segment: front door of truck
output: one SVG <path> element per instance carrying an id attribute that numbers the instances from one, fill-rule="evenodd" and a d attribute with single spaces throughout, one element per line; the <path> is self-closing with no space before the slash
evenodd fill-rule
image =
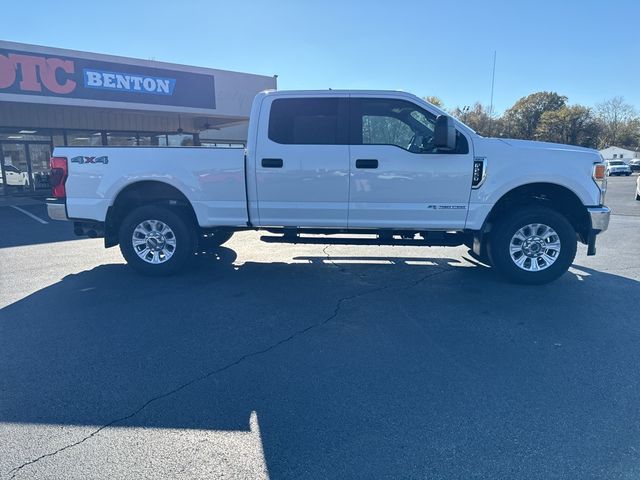
<path id="1" fill-rule="evenodd" d="M 432 144 L 436 115 L 421 106 L 407 100 L 364 96 L 360 98 L 352 98 L 350 106 L 351 116 L 350 126 L 351 136 L 350 158 L 351 180 L 348 223 L 350 228 L 372 227 L 387 228 L 425 228 L 459 229 L 465 225 L 472 181 L 473 157 L 468 140 L 462 133 L 457 132 L 457 146 L 455 151 L 447 152 L 440 151 Z"/>
<path id="2" fill-rule="evenodd" d="M 349 194 L 348 97 L 329 94 L 310 98 L 290 97 L 265 98 L 259 120 L 259 140 L 257 145 L 255 169 L 259 222 L 261 226 L 323 227 L 346 228 L 347 222 Z"/>

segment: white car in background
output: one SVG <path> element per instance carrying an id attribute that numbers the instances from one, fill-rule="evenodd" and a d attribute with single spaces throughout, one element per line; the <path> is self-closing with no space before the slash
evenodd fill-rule
<path id="1" fill-rule="evenodd" d="M 16 167 L 12 165 L 4 165 L 4 176 L 6 177 L 6 181 L 3 177 L 0 170 L 0 184 L 4 183 L 5 185 L 10 186 L 14 186 L 27 187 L 29 184 L 29 180 L 27 172 L 23 172 Z"/>
<path id="2" fill-rule="evenodd" d="M 639 201 L 640 201 L 640 175 L 637 179 L 636 192 L 636 200 Z"/>
<path id="3" fill-rule="evenodd" d="M 623 161 L 619 160 L 609 160 L 605 162 L 606 172 L 606 176 L 619 175 L 623 175 L 627 176 L 631 175 L 631 170 L 630 166 Z"/>

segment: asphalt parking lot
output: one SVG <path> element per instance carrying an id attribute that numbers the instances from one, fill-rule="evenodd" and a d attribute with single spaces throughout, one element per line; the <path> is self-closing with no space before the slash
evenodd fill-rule
<path id="1" fill-rule="evenodd" d="M 597 257 L 588 257 L 582 244 L 572 270 L 554 283 L 539 287 L 509 285 L 469 257 L 465 248 L 282 245 L 259 242 L 260 232 L 239 232 L 219 250 L 201 257 L 196 268 L 177 278 L 154 279 L 137 276 L 124 263 L 118 249 L 103 250 L 101 240 L 75 239 L 68 223 L 49 221 L 41 204 L 20 205 L 21 209 L 49 223 L 44 224 L 14 207 L 0 207 L 0 478 L 242 478 L 617 479 L 640 478 L 640 202 L 634 201 L 635 176 L 610 179 L 607 202 L 614 212 L 609 231 L 599 238 Z"/>

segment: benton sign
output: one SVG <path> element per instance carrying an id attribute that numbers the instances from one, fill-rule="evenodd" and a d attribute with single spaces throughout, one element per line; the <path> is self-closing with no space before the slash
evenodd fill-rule
<path id="1" fill-rule="evenodd" d="M 173 107 L 182 107 L 202 109 L 215 109 L 215 87 L 213 75 L 122 63 L 118 63 L 89 59 L 10 50 L 0 48 L 0 94 L 14 94 L 36 96 L 81 99 L 96 101 L 134 103 Z"/>

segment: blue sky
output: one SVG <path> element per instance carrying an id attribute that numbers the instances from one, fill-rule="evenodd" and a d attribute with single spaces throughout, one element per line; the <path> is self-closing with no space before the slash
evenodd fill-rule
<path id="1" fill-rule="evenodd" d="M 322 1 L 164 1 L 120 1 L 96 2 L 76 1 L 54 2 L 41 0 L 24 3 L 13 1 L 3 7 L 0 37 L 5 40 L 272 75 L 279 74 L 279 89 L 340 88 L 403 89 L 421 96 L 436 95 L 443 99 L 447 108 L 480 102 L 489 103 L 493 52 L 498 51 L 494 103 L 497 112 L 503 111 L 524 95 L 541 90 L 553 90 L 568 96 L 571 103 L 582 103 L 591 106 L 612 96 L 621 96 L 640 110 L 640 2 L 628 0 L 592 1 L 588 0 L 484 1 Z"/>

